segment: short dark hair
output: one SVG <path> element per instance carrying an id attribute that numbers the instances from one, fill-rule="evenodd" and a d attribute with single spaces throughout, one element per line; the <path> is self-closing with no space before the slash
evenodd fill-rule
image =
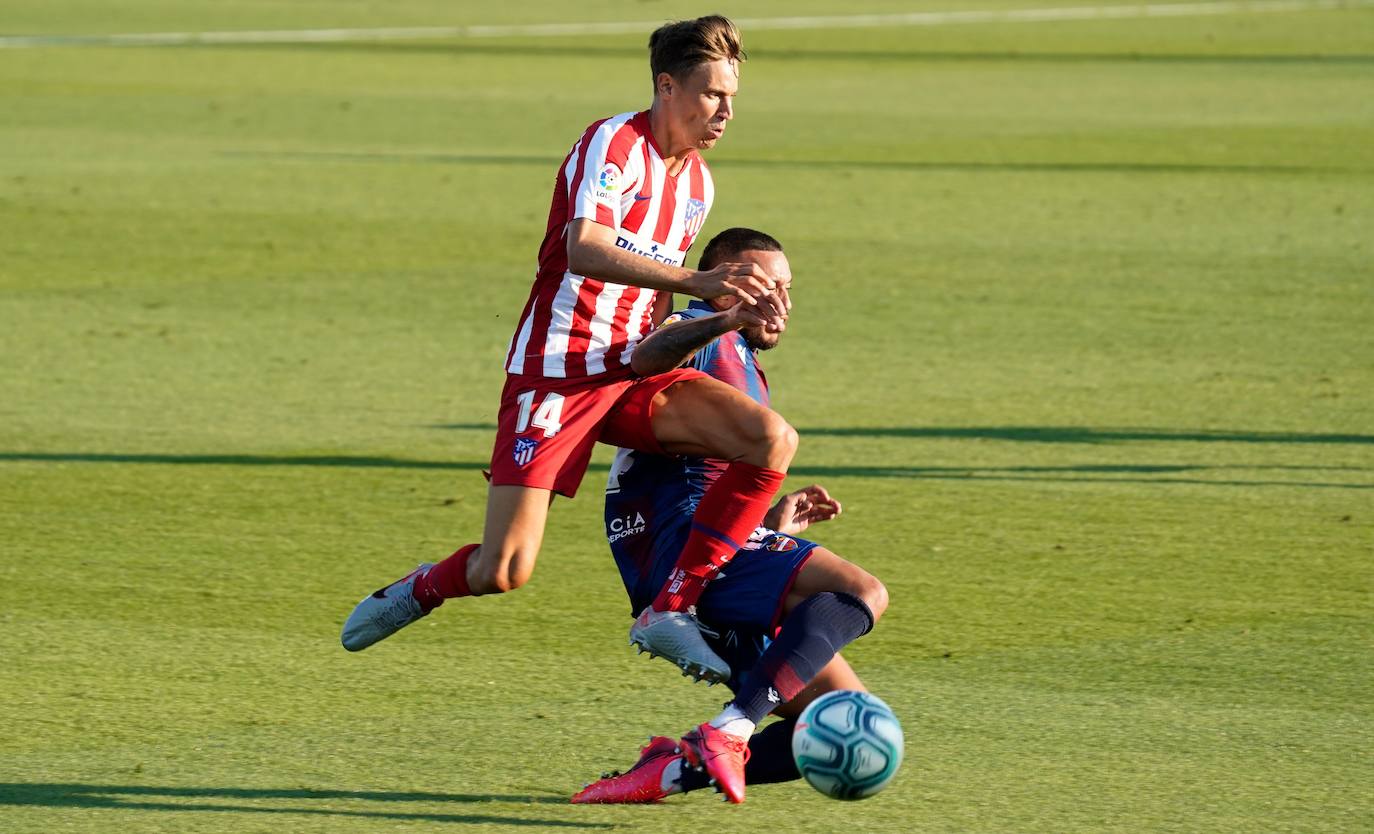
<path id="1" fill-rule="evenodd" d="M 701 254 L 698 265 L 698 270 L 708 270 L 745 251 L 765 251 L 782 252 L 783 248 L 779 241 L 764 232 L 742 227 L 733 227 L 720 232 L 709 241 Z"/>
<path id="2" fill-rule="evenodd" d="M 747 57 L 742 48 L 740 34 L 734 23 L 724 16 L 710 15 L 691 20 L 668 23 L 653 32 L 649 40 L 651 70 L 655 85 L 659 75 L 665 72 L 678 79 L 683 79 L 700 65 L 723 59 L 742 62 Z"/>

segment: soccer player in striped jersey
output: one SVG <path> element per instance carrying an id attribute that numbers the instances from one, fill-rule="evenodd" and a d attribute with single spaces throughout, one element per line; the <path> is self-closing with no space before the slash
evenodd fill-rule
<path id="1" fill-rule="evenodd" d="M 652 737 L 635 766 L 623 774 L 609 775 L 572 797 L 574 803 L 641 803 L 715 784 L 732 803 L 744 800 L 745 785 L 799 779 L 790 748 L 792 729 L 805 706 L 825 691 L 865 688 L 838 650 L 869 630 L 887 607 L 887 591 L 878 579 L 824 547 L 797 536 L 811 525 L 834 518 L 842 509 L 821 486 L 814 485 L 784 496 L 703 593 L 697 610 L 712 646 L 733 668 L 727 684 L 736 695 L 721 714 L 676 740 Z M 695 507 L 725 467 L 724 461 L 655 455 L 622 448 L 608 478 L 605 513 L 608 540 L 634 610 L 638 612 L 671 569 L 682 542 L 689 534 Z M 757 353 L 777 345 L 781 334 L 767 332 L 756 316 L 729 298 L 695 302 L 671 317 L 640 345 L 633 362 L 645 374 L 689 363 L 766 406 L 770 391 Z M 736 228 L 721 232 L 706 245 L 699 266 L 705 268 L 725 260 L 755 261 L 772 274 L 791 276 L 786 257 L 776 239 L 755 230 Z M 783 718 L 754 735 L 755 728 L 770 713 Z"/>
<path id="2" fill-rule="evenodd" d="M 683 267 L 685 255 L 704 223 L 714 197 L 713 182 L 700 153 L 716 145 L 731 118 L 743 54 L 737 29 L 724 17 L 712 16 L 662 26 L 649 39 L 654 95 L 650 109 L 597 120 L 575 142 L 557 176 L 538 272 L 508 352 L 483 537 L 435 565 L 427 564 L 360 601 L 344 625 L 341 642 L 350 650 L 364 649 L 432 611 L 447 598 L 504 592 L 523 586 L 533 571 L 553 495 L 574 496 L 596 441 L 649 452 L 705 455 L 731 462 L 698 504 L 693 529 L 671 574 L 631 627 L 631 642 L 669 659 L 701 680 L 725 681 L 731 669 L 704 641 L 691 610 L 710 576 L 731 557 L 764 516 L 796 450 L 796 433 L 778 414 L 701 371 L 683 368 L 648 377 L 636 374 L 631 363 L 638 341 L 668 312 L 673 292 L 701 298 L 737 297 L 771 333 L 783 330 L 789 304 L 785 281 L 752 262 L 724 262 L 703 271 Z"/>

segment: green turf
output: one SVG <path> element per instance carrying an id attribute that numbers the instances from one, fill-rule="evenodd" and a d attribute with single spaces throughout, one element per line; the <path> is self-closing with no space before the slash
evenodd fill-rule
<path id="1" fill-rule="evenodd" d="M 0 831 L 683 830 L 1349 832 L 1374 829 L 1374 604 L 1374 9 L 1196 18 L 751 33 L 737 120 L 712 158 L 719 194 L 706 234 L 736 223 L 767 228 L 788 245 L 797 281 L 794 325 L 768 364 L 778 406 L 804 435 L 792 483 L 825 482 L 848 510 L 815 536 L 884 578 L 893 598 L 884 622 L 845 654 L 905 723 L 907 764 L 885 794 L 856 806 L 831 802 L 803 785 L 756 787 L 742 809 L 690 795 L 658 808 L 570 808 L 565 797 L 603 769 L 626 766 L 646 733 L 678 733 L 715 710 L 720 699 L 626 649 L 627 607 L 599 529 L 603 450 L 578 500 L 558 503 L 533 583 L 508 597 L 462 601 L 361 656 L 337 647 L 338 624 L 361 593 L 472 538 L 480 522 L 502 352 L 530 279 L 556 162 L 589 120 L 646 103 L 642 36 L 204 48 L 0 50 L 0 714 Z M 0 18 L 5 34 L 658 19 L 701 11 L 678 3 L 595 4 L 577 13 L 551 1 L 492 10 L 434 2 L 16 2 Z M 748 16 L 944 9 L 949 3 L 764 3 L 721 7 Z M 1068 5 L 993 1 L 977 8 Z"/>

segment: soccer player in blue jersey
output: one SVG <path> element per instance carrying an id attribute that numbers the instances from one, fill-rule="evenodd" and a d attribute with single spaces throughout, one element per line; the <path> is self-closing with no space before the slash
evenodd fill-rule
<path id="1" fill-rule="evenodd" d="M 838 652 L 844 645 L 869 631 L 888 605 L 886 587 L 867 572 L 816 543 L 796 537 L 812 524 L 835 518 L 842 508 L 822 487 L 814 485 L 784 496 L 706 588 L 695 609 L 711 647 L 731 666 L 727 685 L 736 695 L 720 715 L 690 731 L 678 742 L 663 736 L 652 738 L 631 770 L 603 778 L 572 797 L 575 803 L 656 802 L 666 796 L 716 784 L 731 802 L 743 802 L 745 785 L 799 779 L 790 748 L 792 729 L 803 708 L 824 691 L 865 688 Z M 672 583 L 676 554 L 695 525 L 694 507 L 728 462 L 696 457 L 668 457 L 621 449 L 612 468 L 606 495 L 607 536 L 635 613 L 647 606 L 665 582 Z M 782 334 L 768 331 L 763 318 L 747 306 L 725 298 L 695 302 L 670 317 L 640 344 L 633 357 L 635 371 L 648 376 L 689 363 L 768 407 L 770 390 L 757 354 L 776 346 Z M 704 248 L 699 269 L 720 262 L 752 262 L 790 284 L 790 267 L 779 243 L 768 234 L 735 227 L 719 234 Z M 782 718 L 755 735 L 756 726 L 770 713 Z"/>

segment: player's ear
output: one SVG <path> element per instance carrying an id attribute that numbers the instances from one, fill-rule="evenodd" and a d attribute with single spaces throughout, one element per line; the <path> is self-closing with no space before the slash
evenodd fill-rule
<path id="1" fill-rule="evenodd" d="M 670 99 L 675 88 L 675 82 L 671 74 L 667 72 L 660 72 L 657 76 L 655 82 L 656 93 L 661 97 Z"/>

